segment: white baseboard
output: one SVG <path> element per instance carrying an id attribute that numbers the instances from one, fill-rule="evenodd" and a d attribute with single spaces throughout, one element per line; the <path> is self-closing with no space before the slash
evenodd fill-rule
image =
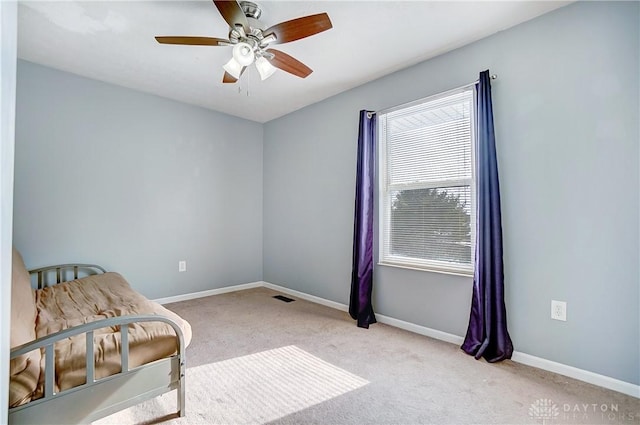
<path id="1" fill-rule="evenodd" d="M 514 351 L 512 358 L 513 361 L 566 376 L 572 378 L 595 385 L 623 393 L 640 399 L 640 386 L 603 375 L 535 356 L 520 352 Z"/>
<path id="2" fill-rule="evenodd" d="M 640 399 L 640 386 L 603 375 L 524 353 L 513 351 L 512 361 L 552 372 L 635 397 Z M 232 286 L 172 297 L 164 298 L 155 301 L 163 304 L 187 300 L 241 290 L 260 287 L 264 287 L 312 302 L 342 311 L 348 311 L 347 305 L 263 281 Z M 444 332 L 376 313 L 376 318 L 379 322 L 415 333 L 454 344 L 459 345 L 463 343 L 464 337 Z"/>
<path id="3" fill-rule="evenodd" d="M 248 283 L 202 291 L 198 292 L 163 298 L 152 300 L 160 304 L 167 304 L 177 302 L 190 300 L 199 298 L 233 292 L 248 289 L 263 287 L 263 282 L 258 281 L 256 282 Z"/>
<path id="4" fill-rule="evenodd" d="M 464 338 L 456 335 L 437 330 L 419 325 L 376 313 L 375 315 L 378 322 L 382 323 L 405 330 L 422 335 L 454 344 L 459 345 L 463 343 Z"/>
<path id="5" fill-rule="evenodd" d="M 455 335 L 429 328 L 376 313 L 376 318 L 379 323 L 382 323 L 412 332 L 459 345 L 463 343 L 463 338 Z M 332 301 L 274 284 L 267 282 L 263 282 L 264 287 L 306 300 L 320 304 L 329 307 L 343 311 L 348 312 L 348 305 Z"/>
<path id="6" fill-rule="evenodd" d="M 342 311 L 348 312 L 348 307 L 347 305 L 332 301 L 326 299 L 311 295 L 267 282 L 262 282 L 264 287 L 277 291 L 309 301 Z"/>

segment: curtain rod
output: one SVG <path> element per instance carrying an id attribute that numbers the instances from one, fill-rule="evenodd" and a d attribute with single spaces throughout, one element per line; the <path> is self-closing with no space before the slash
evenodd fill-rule
<path id="1" fill-rule="evenodd" d="M 442 93 L 437 93 L 439 94 L 429 96 L 409 102 L 389 107 L 382 110 L 376 111 L 367 112 L 367 117 L 370 118 L 375 114 L 386 113 L 392 110 L 401 108 L 406 107 L 412 104 L 425 102 L 426 100 L 435 96 L 438 96 Z M 446 91 L 455 91 L 463 89 L 478 84 L 479 80 L 476 80 L 472 82 Z M 493 80 L 497 79 L 499 77 L 495 74 L 493 74 L 489 77 Z"/>

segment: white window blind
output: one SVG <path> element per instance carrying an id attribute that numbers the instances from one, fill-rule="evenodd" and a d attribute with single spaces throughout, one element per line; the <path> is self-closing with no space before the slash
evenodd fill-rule
<path id="1" fill-rule="evenodd" d="M 380 149 L 379 171 L 380 211 L 380 263 L 384 264 L 456 273 L 471 274 L 473 270 L 475 219 L 473 103 L 473 89 L 469 88 L 429 99 L 423 102 L 382 114 L 378 117 Z"/>

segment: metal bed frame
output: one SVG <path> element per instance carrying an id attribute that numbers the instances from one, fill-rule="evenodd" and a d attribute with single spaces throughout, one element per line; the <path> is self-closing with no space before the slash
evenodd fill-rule
<path id="1" fill-rule="evenodd" d="M 44 396 L 14 408 L 9 408 L 8 423 L 13 424 L 89 423 L 172 390 L 177 390 L 177 412 L 179 417 L 185 416 L 185 350 L 184 337 L 180 326 L 170 319 L 159 315 L 130 315 L 105 319 L 80 325 L 51 334 L 12 349 L 10 355 L 11 359 L 36 350 L 44 350 L 45 367 L 44 372 Z M 128 325 L 139 322 L 163 322 L 168 324 L 174 329 L 177 339 L 177 351 L 173 356 L 165 358 L 133 368 L 129 369 Z M 55 376 L 54 343 L 81 334 L 86 334 L 86 380 L 84 384 L 56 393 L 54 384 Z M 94 331 L 102 328 L 118 326 L 121 337 L 121 371 L 116 374 L 96 380 L 95 376 L 94 349 Z M 47 286 L 47 275 L 55 270 L 57 283 L 63 282 L 69 268 L 73 271 L 74 279 L 77 279 L 79 270 L 104 273 L 107 271 L 100 266 L 88 264 L 65 264 L 30 270 L 29 274 L 37 274 L 38 290 Z"/>

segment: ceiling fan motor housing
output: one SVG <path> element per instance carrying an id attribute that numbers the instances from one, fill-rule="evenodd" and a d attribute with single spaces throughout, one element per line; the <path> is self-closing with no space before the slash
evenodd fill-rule
<path id="1" fill-rule="evenodd" d="M 241 1 L 239 3 L 242 10 L 246 17 L 248 22 L 251 29 L 251 35 L 260 40 L 263 38 L 262 31 L 262 25 L 259 20 L 262 14 L 262 10 L 260 6 L 254 2 L 246 1 Z"/>
<path id="2" fill-rule="evenodd" d="M 251 18 L 257 20 L 259 19 L 262 13 L 262 10 L 259 5 L 253 2 L 247 1 L 240 1 L 240 5 L 244 13 L 247 18 Z"/>
<path id="3" fill-rule="evenodd" d="M 241 43 L 246 43 L 250 45 L 258 57 L 263 56 L 271 58 L 271 55 L 265 51 L 268 44 L 276 38 L 272 37 L 265 37 L 263 33 L 262 26 L 259 20 L 262 13 L 261 7 L 256 3 L 248 1 L 241 1 L 239 4 L 248 21 L 251 30 L 247 34 L 241 26 L 236 26 L 236 28 L 230 28 L 229 37 L 229 41 L 234 44 Z"/>

